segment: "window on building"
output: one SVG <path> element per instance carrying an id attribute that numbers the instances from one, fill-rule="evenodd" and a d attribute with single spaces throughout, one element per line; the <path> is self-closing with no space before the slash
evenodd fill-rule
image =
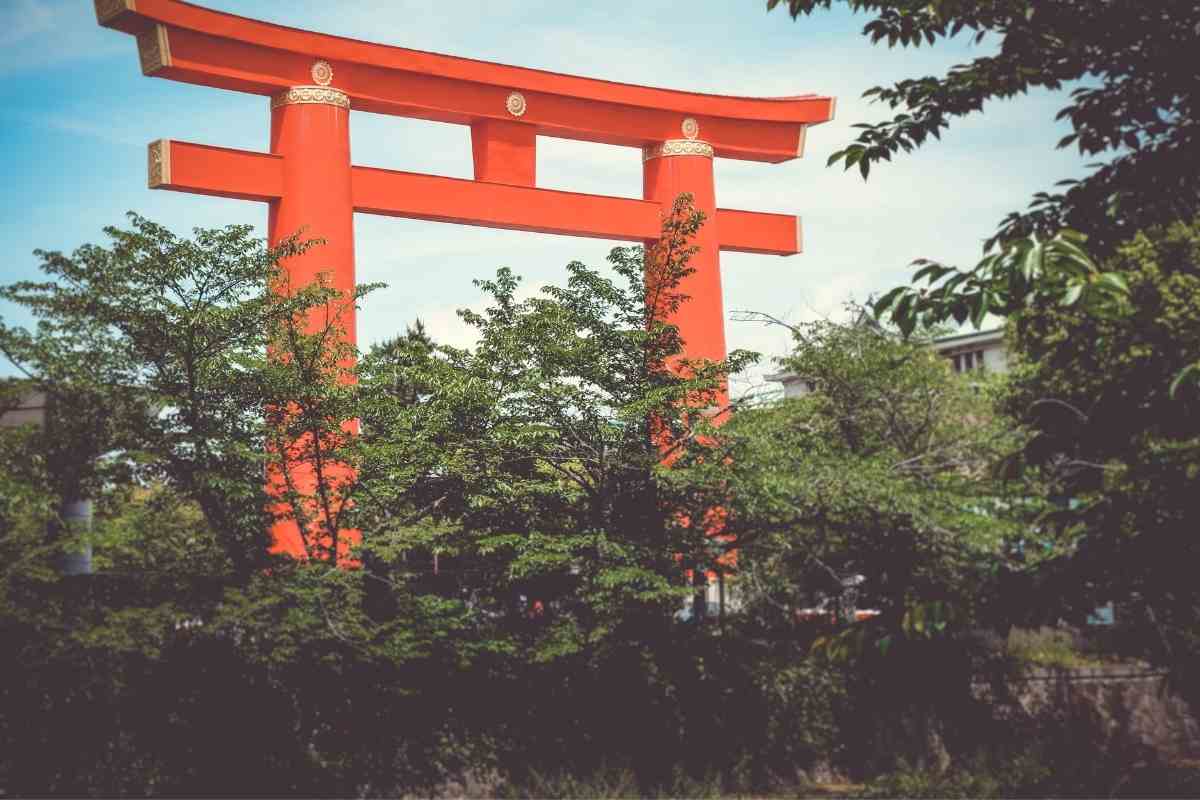
<path id="1" fill-rule="evenodd" d="M 958 353 L 951 357 L 953 368 L 956 373 L 965 373 L 974 370 L 983 369 L 984 365 L 984 351 L 980 349 Z"/>
<path id="2" fill-rule="evenodd" d="M 811 392 L 811 388 L 807 381 L 799 379 L 794 379 L 784 382 L 785 398 L 801 397 Z"/>

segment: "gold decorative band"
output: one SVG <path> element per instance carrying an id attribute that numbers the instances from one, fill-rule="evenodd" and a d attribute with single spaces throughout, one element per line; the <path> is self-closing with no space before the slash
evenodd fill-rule
<path id="1" fill-rule="evenodd" d="M 137 43 L 141 67 L 144 74 L 149 76 L 172 64 L 167 28 L 162 25 L 155 25 L 137 35 Z"/>
<path id="2" fill-rule="evenodd" d="M 643 162 L 653 159 L 668 156 L 699 156 L 711 158 L 714 156 L 714 150 L 710 143 L 698 140 L 684 139 L 680 140 L 668 140 L 656 145 L 643 147 Z"/>
<path id="3" fill-rule="evenodd" d="M 97 21 L 101 26 L 105 26 L 117 17 L 126 12 L 136 11 L 136 7 L 135 0 L 95 0 L 94 4 Z"/>
<path id="4" fill-rule="evenodd" d="M 170 155 L 171 139 L 160 139 L 148 144 L 148 187 L 152 189 L 169 184 L 171 180 L 171 172 Z"/>
<path id="5" fill-rule="evenodd" d="M 347 95 L 342 91 L 324 86 L 294 86 L 272 97 L 270 105 L 272 109 L 287 105 L 300 104 L 318 104 L 331 105 L 346 109 L 350 108 L 350 101 Z"/>

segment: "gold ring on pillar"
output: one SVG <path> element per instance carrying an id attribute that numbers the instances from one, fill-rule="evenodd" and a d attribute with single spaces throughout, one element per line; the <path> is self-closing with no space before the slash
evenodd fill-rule
<path id="1" fill-rule="evenodd" d="M 350 100 L 344 92 L 336 89 L 324 86 L 295 86 L 273 96 L 271 100 L 271 109 L 287 105 L 300 104 L 318 104 L 331 105 L 346 109 L 350 108 Z"/>
<path id="2" fill-rule="evenodd" d="M 679 139 L 675 140 L 668 140 L 658 144 L 643 147 L 643 162 L 666 156 L 700 156 L 710 158 L 714 157 L 714 150 L 711 144 L 700 140 Z"/>

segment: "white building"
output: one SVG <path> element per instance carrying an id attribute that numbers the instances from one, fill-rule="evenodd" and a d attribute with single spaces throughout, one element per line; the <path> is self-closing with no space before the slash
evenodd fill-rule
<path id="1" fill-rule="evenodd" d="M 31 425 L 40 426 L 44 423 L 47 404 L 45 392 L 29 391 L 14 399 L 8 407 L 0 406 L 0 427 L 20 427 L 24 425 Z"/>
<path id="2" fill-rule="evenodd" d="M 1002 327 L 990 330 L 942 337 L 934 341 L 933 345 L 936 351 L 951 361 L 954 371 L 958 373 L 979 369 L 995 373 L 1003 373 L 1008 371 L 1007 351 L 1004 343 Z"/>
<path id="3" fill-rule="evenodd" d="M 934 349 L 948 360 L 956 374 L 981 369 L 989 372 L 1003 373 L 1008 371 L 1008 359 L 1002 328 L 941 337 L 933 342 Z M 781 372 L 766 376 L 766 380 L 782 384 L 785 398 L 801 397 L 812 389 L 803 377 L 790 372 Z"/>

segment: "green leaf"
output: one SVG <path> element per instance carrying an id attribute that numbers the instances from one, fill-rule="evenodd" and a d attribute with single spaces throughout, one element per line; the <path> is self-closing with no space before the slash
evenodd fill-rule
<path id="1" fill-rule="evenodd" d="M 935 262 L 929 262 L 912 276 L 912 281 L 916 283 L 927 277 L 929 278 L 928 282 L 931 284 L 952 270 Z"/>
<path id="2" fill-rule="evenodd" d="M 1097 282 L 1112 288 L 1116 292 L 1124 296 L 1129 295 L 1129 286 L 1127 280 L 1121 273 L 1113 272 L 1106 272 L 1100 274 L 1097 278 Z"/>
<path id="3" fill-rule="evenodd" d="M 1027 282 L 1033 282 L 1041 271 L 1042 248 L 1036 244 L 1026 249 L 1020 262 L 1021 266 L 1021 273 Z"/>
<path id="4" fill-rule="evenodd" d="M 1189 384 L 1200 386 L 1200 362 L 1196 362 L 1185 367 L 1179 371 L 1171 382 L 1169 388 L 1169 397 L 1175 398 L 1180 388 Z"/>
<path id="5" fill-rule="evenodd" d="M 971 309 L 969 301 L 964 298 L 958 298 L 952 305 L 950 312 L 957 324 L 961 325 L 968 319 L 971 313 Z"/>
<path id="6" fill-rule="evenodd" d="M 909 336 L 915 328 L 916 324 L 916 318 L 913 312 L 913 306 L 916 296 L 911 293 L 907 293 L 901 296 L 892 313 L 892 320 L 898 326 L 905 337 Z"/>
<path id="7" fill-rule="evenodd" d="M 894 288 L 872 303 L 872 308 L 874 315 L 877 319 L 889 310 L 900 296 L 909 290 L 909 288 L 902 286 Z"/>
<path id="8" fill-rule="evenodd" d="M 981 291 L 976 302 L 971 314 L 971 321 L 974 327 L 978 329 L 982 327 L 983 321 L 987 314 L 989 309 L 989 303 L 991 295 L 985 291 Z"/>

